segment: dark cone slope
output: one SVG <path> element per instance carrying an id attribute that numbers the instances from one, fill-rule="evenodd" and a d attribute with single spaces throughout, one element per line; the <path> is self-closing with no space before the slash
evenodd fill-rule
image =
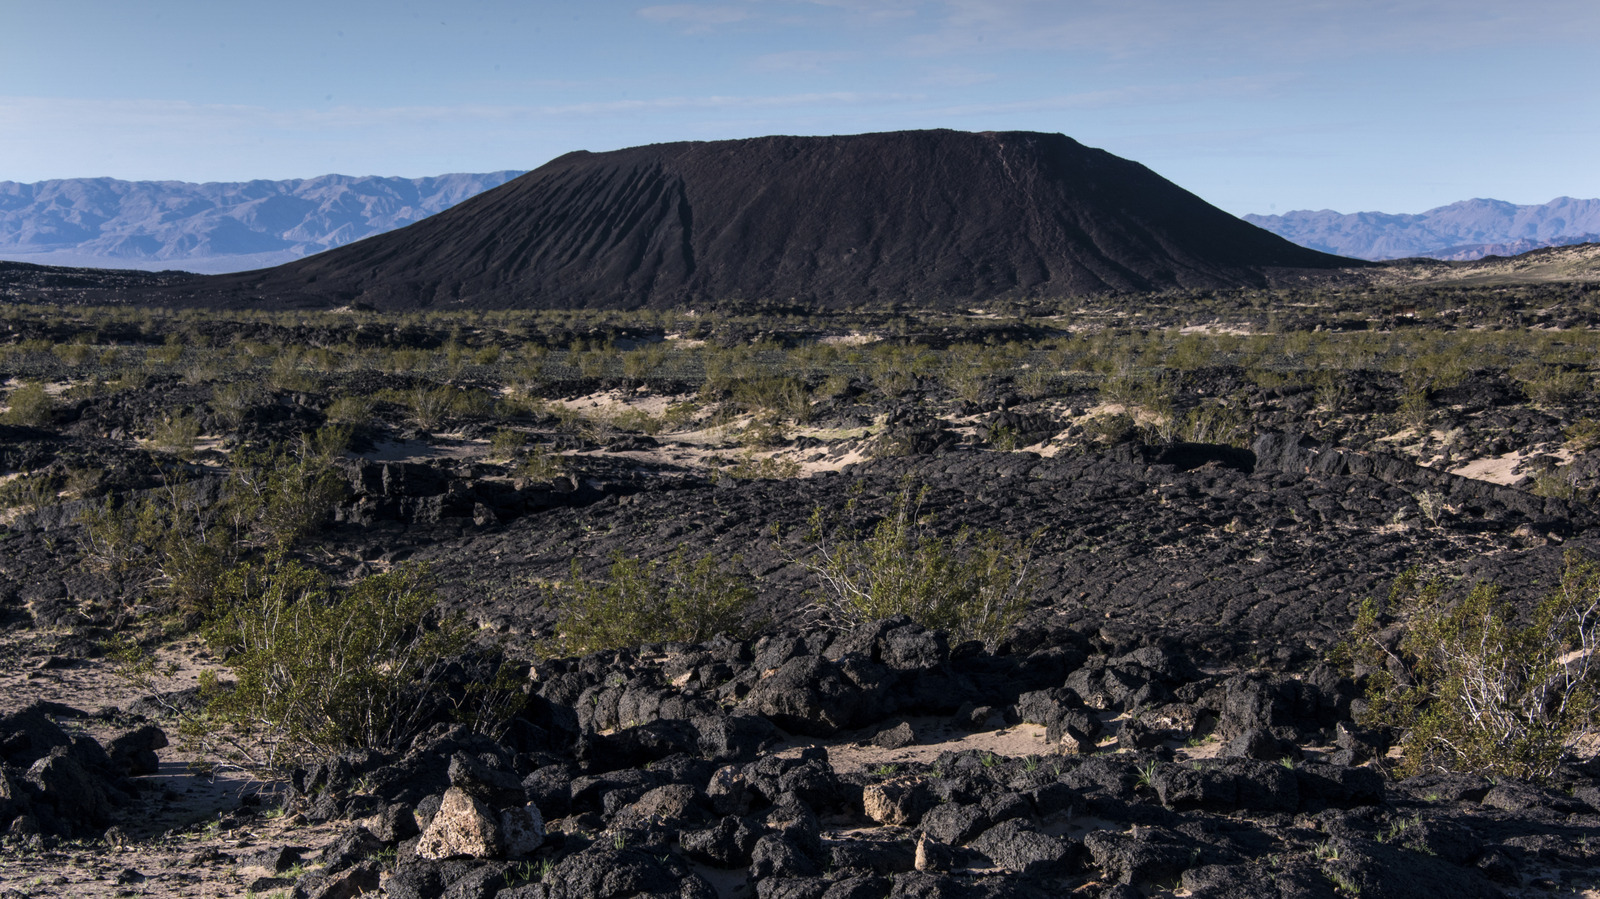
<path id="1" fill-rule="evenodd" d="M 1011 296 L 1264 285 L 1281 270 L 1338 268 L 1352 261 L 1302 248 L 1223 212 L 1138 164 L 1059 135 L 1026 132 L 970 133 L 941 130 L 826 137 L 788 137 L 662 144 L 601 153 L 574 152 L 420 223 L 274 269 L 206 279 L 178 288 L 193 299 L 230 305 L 367 303 L 382 308 L 449 307 L 634 307 L 731 300 L 798 302 L 834 307 L 886 301 L 944 305 Z"/>

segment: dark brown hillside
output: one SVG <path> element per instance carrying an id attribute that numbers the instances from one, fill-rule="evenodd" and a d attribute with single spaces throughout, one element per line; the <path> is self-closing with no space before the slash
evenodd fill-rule
<path id="1" fill-rule="evenodd" d="M 207 279 L 201 288 L 220 302 L 368 303 L 387 308 L 444 305 L 544 307 L 665 305 L 739 298 L 794 300 L 836 307 L 871 301 L 904 301 L 927 305 L 977 301 L 1000 296 L 1263 284 L 1270 268 L 1339 268 L 1350 261 L 1304 249 L 1220 211 L 1136 163 L 1053 134 L 920 131 L 837 137 L 777 137 L 654 145 L 601 153 L 575 152 L 413 226 L 270 270 Z"/>

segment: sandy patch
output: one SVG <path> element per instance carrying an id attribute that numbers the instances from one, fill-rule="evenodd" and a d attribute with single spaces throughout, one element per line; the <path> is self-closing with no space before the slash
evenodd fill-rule
<path id="1" fill-rule="evenodd" d="M 1521 479 L 1527 473 L 1518 471 L 1526 461 L 1538 455 L 1554 456 L 1562 466 L 1571 462 L 1572 453 L 1564 448 L 1546 453 L 1525 449 L 1499 456 L 1477 459 L 1449 471 L 1449 473 L 1504 486 L 1508 486 Z"/>
<path id="2" fill-rule="evenodd" d="M 969 751 L 1016 758 L 1051 755 L 1051 748 L 1046 740 L 1046 727 L 1034 724 L 1022 724 L 997 730 L 972 733 L 954 728 L 947 719 L 932 717 L 908 719 L 918 742 L 900 749 L 885 749 L 866 742 L 842 741 L 832 742 L 816 738 L 793 737 L 774 751 L 779 755 L 798 756 L 803 749 L 819 745 L 826 750 L 830 764 L 838 773 L 857 773 L 900 764 L 933 764 L 941 753 Z"/>

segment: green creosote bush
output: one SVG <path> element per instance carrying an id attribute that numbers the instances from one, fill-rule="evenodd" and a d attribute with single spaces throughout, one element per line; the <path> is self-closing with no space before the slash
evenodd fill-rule
<path id="1" fill-rule="evenodd" d="M 243 423 L 245 415 L 254 404 L 260 401 L 262 392 L 255 384 L 237 383 L 217 386 L 213 391 L 211 406 L 214 413 L 222 424 L 230 428 L 237 428 Z"/>
<path id="2" fill-rule="evenodd" d="M 188 459 L 193 457 L 201 430 L 198 420 L 191 414 L 182 412 L 166 415 L 151 427 L 151 443 L 158 449 Z"/>
<path id="3" fill-rule="evenodd" d="M 1396 419 L 1403 428 L 1409 428 L 1421 436 L 1426 434 L 1433 417 L 1432 406 L 1427 389 L 1418 389 L 1407 392 L 1402 398 L 1396 413 Z"/>
<path id="4" fill-rule="evenodd" d="M 615 553 L 607 580 L 593 581 L 586 577 L 577 558 L 573 560 L 568 582 L 552 589 L 548 599 L 557 612 L 556 634 L 543 649 L 547 655 L 574 655 L 657 642 L 703 642 L 723 632 L 745 637 L 753 629 L 744 615 L 756 593 L 743 576 L 729 572 L 709 555 L 691 563 L 681 548 L 665 561 L 644 561 Z M 741 564 L 737 556 L 729 564 Z"/>
<path id="5" fill-rule="evenodd" d="M 52 421 L 52 416 L 54 405 L 53 399 L 42 384 L 35 382 L 27 382 L 12 390 L 7 397 L 8 408 L 0 420 L 7 424 L 40 427 L 49 425 Z"/>
<path id="6" fill-rule="evenodd" d="M 1542 406 L 1557 406 L 1571 401 L 1590 391 L 1593 387 L 1591 376 L 1585 371 L 1570 371 L 1554 366 L 1525 365 L 1514 368 L 1511 373 L 1519 382 L 1527 396 L 1535 403 Z"/>
<path id="7" fill-rule="evenodd" d="M 237 452 L 219 497 L 206 499 L 189 483 L 173 483 L 136 498 L 104 502 L 81 515 L 80 548 L 89 566 L 114 576 L 136 601 L 151 593 L 163 609 L 192 617 L 205 608 L 222 573 L 257 549 L 287 550 L 316 529 L 343 492 L 343 482 L 329 464 L 350 436 L 347 429 L 329 427 L 303 439 L 297 447 Z"/>
<path id="8" fill-rule="evenodd" d="M 1361 724 L 1394 726 L 1401 731 L 1402 775 L 1443 770 L 1544 781 L 1553 776 L 1571 741 L 1596 733 L 1600 671 L 1600 565 L 1570 552 L 1560 584 L 1525 617 L 1500 598 L 1500 587 L 1479 583 L 1464 597 L 1453 600 L 1443 580 L 1424 581 L 1413 571 L 1398 579 L 1386 604 L 1367 599 L 1360 609 L 1349 640 L 1340 646 L 1337 654 L 1366 677 L 1366 707 L 1358 719 Z"/>
<path id="9" fill-rule="evenodd" d="M 0 482 L 0 509 L 19 509 L 25 512 L 34 512 L 56 503 L 59 495 L 52 475 L 46 471 L 36 474 L 25 474 Z"/>
<path id="10" fill-rule="evenodd" d="M 241 556 L 239 534 L 221 505 L 206 505 L 190 484 L 170 484 L 139 498 L 117 503 L 111 500 L 86 511 L 81 517 L 80 549 L 88 566 L 115 577 L 134 603 L 148 596 L 156 600 L 163 609 L 187 616 L 197 615 L 208 601 L 218 577 Z"/>
<path id="11" fill-rule="evenodd" d="M 1541 472 L 1535 476 L 1530 491 L 1540 497 L 1571 501 L 1578 498 L 1580 491 L 1576 476 L 1576 471 L 1570 467 L 1555 467 Z"/>
<path id="12" fill-rule="evenodd" d="M 1600 447 L 1600 420 L 1586 417 L 1578 420 L 1564 430 L 1567 448 L 1576 453 L 1590 452 Z"/>
<path id="13" fill-rule="evenodd" d="M 1217 444 L 1242 447 L 1248 443 L 1250 435 L 1248 416 L 1239 402 L 1211 400 L 1202 402 L 1190 410 L 1184 418 L 1180 434 L 1181 438 L 1192 443 Z"/>
<path id="14" fill-rule="evenodd" d="M 223 579 L 202 632 L 211 649 L 223 658 L 234 680 L 228 685 L 214 677 L 202 680 L 204 713 L 186 723 L 186 733 L 202 738 L 229 737 L 234 747 L 260 747 L 248 762 L 278 768 L 355 748 L 390 749 L 404 746 L 438 707 L 444 671 L 466 648 L 470 631 L 459 621 L 441 616 L 427 567 L 407 565 L 361 579 L 347 588 L 332 587 L 322 575 L 299 563 L 274 557 L 261 564 L 236 566 Z"/>
<path id="15" fill-rule="evenodd" d="M 537 445 L 515 466 L 515 476 L 534 482 L 549 482 L 567 473 L 567 459 L 558 453 L 549 453 L 543 445 Z"/>
<path id="16" fill-rule="evenodd" d="M 368 425 L 373 420 L 374 404 L 370 398 L 349 395 L 339 397 L 330 402 L 324 414 L 329 422 L 357 427 Z"/>
<path id="17" fill-rule="evenodd" d="M 813 514 L 806 540 L 813 550 L 809 556 L 793 559 L 817 578 L 817 603 L 841 624 L 848 626 L 904 614 L 923 626 L 946 631 L 957 639 L 997 643 L 1027 609 L 1031 584 L 1030 565 L 1037 534 L 1025 540 L 1012 539 L 996 531 L 975 532 L 964 528 L 948 538 L 934 534 L 931 521 L 920 512 L 928 491 L 906 480 L 888 512 L 866 536 L 847 528 L 830 528 L 819 508 Z M 847 508 L 847 515 L 854 510 L 854 498 Z"/>
<path id="18" fill-rule="evenodd" d="M 488 450 L 489 457 L 499 459 L 512 459 L 520 449 L 528 443 L 528 435 L 524 432 L 512 429 L 503 428 L 496 431 L 490 438 Z"/>
<path id="19" fill-rule="evenodd" d="M 446 387 L 429 388 L 417 387 L 405 399 L 412 418 L 419 427 L 430 430 L 437 429 L 446 425 L 456 408 L 457 397 L 455 391 Z"/>
<path id="20" fill-rule="evenodd" d="M 727 468 L 725 473 L 729 476 L 738 479 L 790 479 L 798 477 L 802 471 L 801 463 L 796 459 L 773 456 L 758 457 L 753 449 L 746 449 L 740 456 L 736 464 Z"/>

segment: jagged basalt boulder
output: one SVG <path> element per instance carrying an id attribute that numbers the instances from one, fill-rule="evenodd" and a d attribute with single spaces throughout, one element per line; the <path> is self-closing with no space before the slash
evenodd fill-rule
<path id="1" fill-rule="evenodd" d="M 444 793 L 440 806 L 420 836 L 414 852 L 419 858 L 437 860 L 456 857 L 489 858 L 501 855 L 506 847 L 498 814 L 475 796 L 458 787 L 452 787 Z"/>

